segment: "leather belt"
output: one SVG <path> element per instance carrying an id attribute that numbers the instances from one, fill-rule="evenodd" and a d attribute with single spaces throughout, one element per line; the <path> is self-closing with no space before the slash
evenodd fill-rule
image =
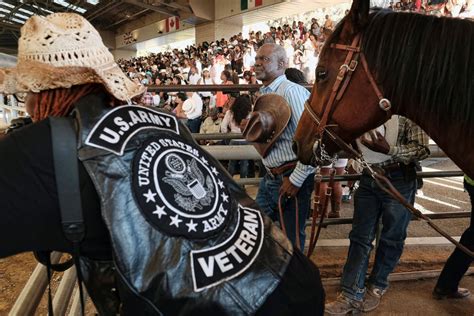
<path id="1" fill-rule="evenodd" d="M 401 168 L 399 163 L 391 163 L 391 164 L 383 166 L 382 168 L 385 172 L 385 173 L 397 170 L 401 170 L 399 169 Z"/>
<path id="2" fill-rule="evenodd" d="M 295 168 L 297 164 L 297 161 L 291 161 L 293 162 L 289 162 L 285 163 L 278 167 L 270 168 L 266 168 L 268 173 L 272 176 L 277 176 L 282 174 L 287 171 Z"/>
<path id="3" fill-rule="evenodd" d="M 400 163 L 392 163 L 384 166 L 372 165 L 372 168 L 376 171 L 381 174 L 387 174 L 394 171 L 401 170 L 401 168 Z M 369 175 L 371 175 L 370 174 L 369 170 L 365 169 L 363 171 L 364 174 Z"/>

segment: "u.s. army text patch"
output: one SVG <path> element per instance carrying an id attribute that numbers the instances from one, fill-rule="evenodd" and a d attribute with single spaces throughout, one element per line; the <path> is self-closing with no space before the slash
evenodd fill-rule
<path id="1" fill-rule="evenodd" d="M 125 105 L 117 107 L 110 111 L 101 118 L 92 129 L 86 139 L 85 144 L 110 151 L 118 155 L 122 155 L 127 143 L 135 134 L 144 129 L 156 129 L 172 131 L 179 134 L 178 124 L 176 118 L 172 115 L 141 106 L 129 105 Z"/>

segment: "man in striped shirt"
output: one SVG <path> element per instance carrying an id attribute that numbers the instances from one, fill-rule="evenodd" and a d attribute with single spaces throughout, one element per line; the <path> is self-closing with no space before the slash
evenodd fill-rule
<path id="1" fill-rule="evenodd" d="M 305 240 L 305 223 L 310 205 L 310 199 L 313 186 L 313 178 L 314 168 L 297 162 L 297 157 L 292 149 L 293 137 L 299 120 L 304 108 L 304 103 L 309 97 L 309 91 L 303 87 L 288 80 L 284 74 L 288 60 L 284 48 L 275 44 L 263 44 L 255 56 L 255 72 L 258 80 L 262 80 L 263 86 L 260 90 L 260 94 L 278 94 L 285 98 L 291 110 L 291 119 L 283 132 L 268 153 L 262 160 L 267 172 L 260 184 L 256 200 L 257 204 L 274 220 L 278 220 L 279 198 L 281 194 L 281 207 L 284 213 L 284 221 L 288 237 L 295 246 L 297 233 L 300 239 L 299 249 L 303 249 Z M 296 231 L 296 201 L 298 205 L 299 217 L 299 232 Z"/>

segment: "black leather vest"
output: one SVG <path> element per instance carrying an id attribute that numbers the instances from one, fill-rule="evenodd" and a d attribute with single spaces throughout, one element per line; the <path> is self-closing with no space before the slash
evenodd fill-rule
<path id="1" fill-rule="evenodd" d="M 102 216 L 110 232 L 115 266 L 124 314 L 174 314 L 205 304 L 232 315 L 254 314 L 279 284 L 293 253 L 291 244 L 282 233 L 234 181 L 216 160 L 194 142 L 190 133 L 175 117 L 163 111 L 141 106 L 123 106 L 106 109 L 104 95 L 89 95 L 78 102 L 75 113 L 79 130 L 78 154 L 94 184 L 100 197 Z"/>

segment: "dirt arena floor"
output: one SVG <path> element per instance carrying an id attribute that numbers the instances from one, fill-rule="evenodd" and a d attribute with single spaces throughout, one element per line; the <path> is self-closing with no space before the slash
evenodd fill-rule
<path id="1" fill-rule="evenodd" d="M 426 280 L 408 281 L 393 281 L 390 290 L 386 295 L 379 309 L 368 315 L 474 315 L 474 299 L 453 302 L 445 301 L 439 302 L 431 299 L 431 294 L 436 278 Z M 426 223 L 415 221 L 410 224 L 406 248 L 398 266 L 394 272 L 411 272 L 425 270 L 438 270 L 442 268 L 446 259 L 453 250 L 453 246 L 444 242 L 436 242 L 430 243 L 430 239 L 439 241 L 437 233 L 430 229 Z M 345 261 L 347 252 L 347 237 L 351 225 L 330 226 L 322 231 L 319 245 L 311 258 L 319 267 L 324 280 L 328 299 L 334 299 L 338 290 L 337 281 Z M 417 203 L 423 207 L 426 212 L 441 212 L 464 211 L 470 210 L 470 203 L 467 195 L 462 189 L 462 180 L 459 176 L 447 179 L 430 179 L 423 188 L 423 198 L 417 198 Z M 31 254 L 23 254 L 0 260 L 0 315 L 7 315 L 12 306 L 31 274 L 36 265 L 36 261 Z M 468 225 L 469 219 L 442 220 L 435 221 L 452 236 L 459 236 Z M 427 161 L 424 165 L 429 170 L 454 170 L 458 168 L 447 159 Z M 353 208 L 352 203 L 343 204 L 342 217 L 351 217 Z M 474 292 L 474 277 L 465 277 L 463 284 Z M 47 315 L 46 300 L 44 296 L 42 303 L 36 315 Z M 55 288 L 61 279 L 61 274 L 57 273 L 53 277 L 53 288 Z M 257 187 L 249 186 L 248 190 L 250 195 L 254 195 Z M 93 309 L 89 306 L 87 314 L 93 314 Z M 425 237 L 420 243 L 416 237 Z"/>

